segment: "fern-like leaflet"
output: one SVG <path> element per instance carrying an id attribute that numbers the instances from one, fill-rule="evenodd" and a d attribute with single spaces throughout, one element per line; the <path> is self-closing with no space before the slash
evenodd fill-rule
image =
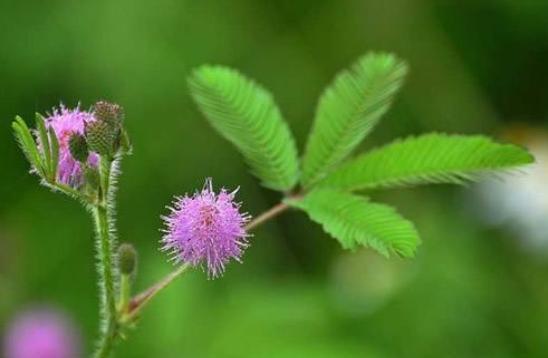
<path id="1" fill-rule="evenodd" d="M 364 56 L 348 71 L 344 71 L 339 74 L 332 85 L 327 88 L 320 99 L 313 128 L 309 137 L 302 163 L 303 168 L 301 182 L 304 187 L 310 187 L 320 179 L 335 165 L 345 158 L 365 137 L 374 127 L 382 116 L 388 109 L 395 94 L 401 86 L 404 77 L 407 71 L 407 66 L 393 55 L 372 53 Z"/>
<path id="2" fill-rule="evenodd" d="M 191 93 L 203 113 L 215 129 L 224 137 L 234 144 L 243 155 L 252 171 L 262 182 L 264 186 L 275 190 L 286 191 L 292 189 L 298 180 L 298 158 L 296 146 L 291 133 L 270 93 L 253 81 L 248 79 L 235 70 L 219 66 L 204 66 L 195 70 L 189 81 Z"/>
<path id="3" fill-rule="evenodd" d="M 483 175 L 496 171 L 507 170 L 532 162 L 533 158 L 528 152 L 514 145 L 506 144 L 499 144 L 484 136 L 473 136 L 451 135 L 433 133 L 396 141 L 383 147 L 375 149 L 347 162 L 328 176 L 319 185 L 326 186 L 342 190 L 355 190 L 398 187 L 434 183 L 448 183 L 459 184 L 465 181 L 475 180 Z"/>
<path id="4" fill-rule="evenodd" d="M 383 204 L 373 203 L 367 198 L 339 191 L 328 189 L 315 189 L 301 200 L 287 200 L 287 204 L 304 210 L 312 220 L 322 225 L 325 231 L 338 240 L 345 249 L 354 249 L 360 246 L 370 247 L 387 257 L 394 253 L 404 257 L 413 257 L 420 240 L 413 223 L 400 216 L 392 207 Z"/>

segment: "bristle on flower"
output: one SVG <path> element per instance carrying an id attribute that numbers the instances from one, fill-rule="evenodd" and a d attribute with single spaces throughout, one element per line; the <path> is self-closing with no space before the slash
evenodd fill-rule
<path id="1" fill-rule="evenodd" d="M 229 192 L 222 188 L 218 194 L 213 191 L 211 179 L 207 179 L 203 189 L 190 197 L 186 195 L 175 199 L 169 216 L 162 217 L 166 225 L 165 234 L 162 239 L 163 249 L 170 252 L 177 263 L 188 263 L 194 266 L 205 265 L 210 278 L 218 277 L 224 272 L 226 264 L 232 259 L 240 261 L 244 251 L 248 246 L 248 235 L 245 229 L 246 223 L 251 219 L 247 213 L 240 213 L 240 204 L 233 200 L 237 191 Z"/>

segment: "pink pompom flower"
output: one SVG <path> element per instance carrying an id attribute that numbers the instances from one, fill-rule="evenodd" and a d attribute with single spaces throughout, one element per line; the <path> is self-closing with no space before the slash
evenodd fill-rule
<path id="1" fill-rule="evenodd" d="M 249 214 L 240 212 L 240 204 L 233 200 L 237 191 L 229 192 L 222 188 L 218 194 L 213 191 L 211 179 L 207 179 L 203 189 L 190 197 L 186 195 L 175 199 L 170 215 L 163 217 L 166 227 L 162 241 L 163 249 L 171 252 L 175 261 L 179 263 L 187 263 L 193 266 L 205 264 L 210 278 L 218 277 L 224 272 L 226 264 L 232 259 L 240 262 L 244 251 L 248 244 L 245 226 L 250 219 Z"/>

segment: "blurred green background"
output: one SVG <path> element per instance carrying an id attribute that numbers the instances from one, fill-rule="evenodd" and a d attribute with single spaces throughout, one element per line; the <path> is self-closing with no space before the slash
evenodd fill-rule
<path id="1" fill-rule="evenodd" d="M 362 149 L 388 141 L 394 137 L 431 131 L 501 134 L 524 145 L 548 142 L 543 132 L 548 121 L 548 1 L 533 0 L 509 1 L 359 0 L 274 1 L 260 0 L 204 1 L 165 0 L 29 1 L 1 0 L 0 9 L 0 330 L 4 329 L 15 313 L 35 303 L 50 303 L 67 311 L 79 326 L 88 352 L 97 332 L 97 306 L 92 227 L 89 217 L 75 202 L 40 187 L 14 142 L 9 123 L 17 113 L 30 121 L 35 111 L 44 112 L 59 104 L 89 106 L 101 98 L 123 104 L 135 154 L 124 161 L 119 193 L 119 232 L 122 240 L 136 244 L 141 256 L 137 286 L 141 289 L 172 269 L 159 249 L 161 219 L 172 196 L 200 188 L 206 176 L 213 176 L 215 186 L 240 187 L 239 197 L 245 210 L 255 215 L 275 204 L 280 196 L 260 187 L 234 149 L 211 130 L 190 100 L 185 79 L 193 67 L 207 62 L 234 66 L 272 90 L 302 149 L 312 121 L 316 99 L 336 72 L 370 49 L 390 51 L 409 61 L 411 72 L 398 101 Z M 444 186 L 377 193 L 375 198 L 397 205 L 403 214 L 416 222 L 424 241 L 415 260 L 384 259 L 368 251 L 345 252 L 301 213 L 290 212 L 256 231 L 243 265 L 231 264 L 223 279 L 209 281 L 198 271 L 181 278 L 148 308 L 137 330 L 118 347 L 118 357 L 546 357 L 548 347 L 548 230 L 532 235 L 526 227 L 511 226 L 529 211 L 511 211 L 500 226 L 486 214 L 479 197 L 508 196 L 510 204 L 523 187 L 519 183 L 508 189 L 480 194 L 486 187 L 455 188 Z M 535 194 L 548 201 L 548 176 Z M 542 172 L 533 173 L 542 184 Z M 542 209 L 525 206 L 537 214 Z"/>

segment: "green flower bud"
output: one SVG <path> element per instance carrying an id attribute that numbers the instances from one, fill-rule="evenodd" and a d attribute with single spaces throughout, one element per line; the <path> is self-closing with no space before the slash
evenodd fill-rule
<path id="1" fill-rule="evenodd" d="M 118 253 L 120 272 L 125 275 L 134 275 L 137 269 L 137 263 L 138 257 L 137 252 L 132 244 L 124 243 L 119 246 Z"/>
<path id="2" fill-rule="evenodd" d="M 74 159 L 82 163 L 86 162 L 89 155 L 89 152 L 87 144 L 86 139 L 83 135 L 77 133 L 73 133 L 69 139 L 69 149 L 70 153 Z"/>
<path id="3" fill-rule="evenodd" d="M 113 155 L 115 151 L 115 147 L 119 133 L 119 128 L 114 127 L 106 122 L 97 120 L 97 121 L 87 123 L 85 129 L 85 134 L 88 146 L 90 150 L 101 155 Z"/>
<path id="4" fill-rule="evenodd" d="M 94 106 L 94 112 L 95 116 L 98 120 L 103 121 L 109 123 L 114 126 L 119 126 L 123 118 L 123 111 L 122 107 L 117 104 L 110 103 L 105 101 L 98 101 Z"/>

